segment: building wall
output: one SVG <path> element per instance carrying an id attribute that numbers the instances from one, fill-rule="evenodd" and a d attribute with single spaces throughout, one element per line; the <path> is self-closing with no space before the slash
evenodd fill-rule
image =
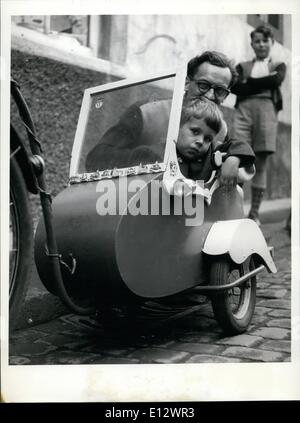
<path id="1" fill-rule="evenodd" d="M 249 33 L 253 28 L 248 24 L 246 15 L 213 15 L 207 16 L 157 15 L 133 16 L 93 17 L 89 36 L 93 43 L 93 49 L 76 45 L 75 40 L 69 40 L 65 45 L 63 36 L 38 34 L 25 28 L 13 27 L 12 46 L 12 73 L 17 75 L 33 110 L 33 117 L 38 123 L 38 130 L 48 147 L 45 153 L 50 172 L 57 172 L 57 151 L 61 153 L 59 175 L 52 176 L 55 192 L 67 179 L 70 153 L 78 117 L 83 90 L 88 87 L 131 76 L 141 76 L 165 71 L 176 68 L 193 56 L 208 49 L 219 50 L 238 61 L 245 60 L 253 56 L 249 41 Z M 283 86 L 284 111 L 279 114 L 278 153 L 270 160 L 268 173 L 269 183 L 267 196 L 273 198 L 289 196 L 290 188 L 291 115 L 290 110 L 291 87 L 290 68 Z M 273 51 L 274 60 L 283 60 L 289 65 L 291 54 L 290 50 L 276 42 Z M 223 110 L 230 127 L 233 117 L 234 95 L 225 102 Z M 289 34 L 287 30 L 284 34 L 285 41 L 288 45 Z M 93 57 L 104 51 L 107 57 Z M 106 31 L 110 31 L 110 36 L 105 38 Z M 289 16 L 284 17 L 288 24 Z M 99 36 L 94 35 L 97 29 Z"/>
<path id="2" fill-rule="evenodd" d="M 173 15 L 169 16 L 155 15 L 140 16 L 133 15 L 128 18 L 128 26 L 126 43 L 122 52 L 127 49 L 126 66 L 133 74 L 153 73 L 162 71 L 166 69 L 180 66 L 196 54 L 200 54 L 206 50 L 214 50 L 223 52 L 237 62 L 248 60 L 253 57 L 253 51 L 251 47 L 249 34 L 254 29 L 239 15 L 209 15 L 191 16 Z M 286 123 L 291 124 L 291 84 L 290 67 L 288 67 L 287 76 L 282 86 L 284 109 L 279 115 L 279 119 Z M 286 47 L 275 41 L 272 54 L 275 61 L 283 61 L 289 65 L 291 59 L 291 51 Z M 231 108 L 234 104 L 235 96 L 231 95 L 224 104 Z M 120 39 L 119 43 L 111 44 L 112 53 L 116 48 L 120 49 Z M 115 16 L 114 20 L 124 20 L 123 16 Z M 289 38 L 288 31 L 285 35 L 286 42 Z M 290 28 L 287 15 L 286 27 Z"/>

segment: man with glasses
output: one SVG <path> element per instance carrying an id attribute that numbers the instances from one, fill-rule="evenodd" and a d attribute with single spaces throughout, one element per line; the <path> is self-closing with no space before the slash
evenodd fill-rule
<path id="1" fill-rule="evenodd" d="M 169 117 L 171 101 L 165 101 L 132 105 L 121 117 L 117 125 L 110 129 L 104 136 L 99 144 L 91 150 L 87 157 L 86 166 L 88 172 L 97 170 L 98 157 L 103 159 L 106 153 L 112 157 L 112 147 L 118 139 L 126 146 L 127 154 L 132 146 L 136 146 L 140 138 L 148 138 L 163 131 L 159 127 L 166 129 L 166 125 L 162 123 Z M 230 93 L 230 89 L 237 79 L 237 73 L 234 66 L 226 56 L 217 52 L 207 51 L 200 55 L 195 57 L 188 62 L 187 75 L 185 87 L 184 104 L 199 98 L 204 98 L 220 105 Z M 230 187 L 236 185 L 238 168 L 252 165 L 255 157 L 249 144 L 240 140 L 231 140 L 225 127 L 223 134 L 219 134 L 219 146 L 214 147 L 228 154 L 221 168 L 220 184 Z M 190 177 L 194 179 L 200 179 L 203 165 L 199 159 L 189 163 Z M 165 134 L 159 138 L 165 138 Z M 155 121 L 155 128 L 152 127 Z"/>
<path id="2" fill-rule="evenodd" d="M 187 70 L 186 89 L 185 99 L 189 100 L 201 97 L 202 96 L 214 102 L 219 105 L 223 102 L 230 93 L 230 87 L 237 81 L 237 73 L 231 61 L 224 55 L 218 52 L 207 51 L 199 56 L 195 57 L 189 61 Z"/>
<path id="3" fill-rule="evenodd" d="M 191 59 L 188 64 L 185 91 L 184 102 L 191 101 L 198 98 L 205 98 L 219 105 L 225 100 L 230 93 L 230 89 L 237 81 L 238 75 L 234 65 L 225 55 L 219 52 L 211 51 L 207 51 L 202 54 Z M 241 140 L 235 140 L 230 137 L 226 128 L 219 136 L 219 141 L 223 144 L 219 145 L 215 145 L 215 148 L 227 153 L 227 157 L 223 164 L 221 169 L 220 180 L 221 184 L 229 187 L 236 184 L 238 168 L 250 166 L 254 163 L 255 157 L 252 149 L 249 144 Z M 189 165 L 194 179 L 198 179 L 197 174 L 197 163 L 192 163 Z M 200 173 L 201 164 L 199 164 L 199 175 Z"/>

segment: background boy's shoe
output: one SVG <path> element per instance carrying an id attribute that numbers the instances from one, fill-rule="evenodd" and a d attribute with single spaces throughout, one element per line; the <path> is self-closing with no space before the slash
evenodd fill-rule
<path id="1" fill-rule="evenodd" d="M 290 237 L 291 235 L 291 210 L 288 217 L 288 218 L 286 222 L 286 224 L 285 228 L 287 231 Z"/>
<path id="2" fill-rule="evenodd" d="M 265 189 L 263 188 L 257 187 L 252 185 L 251 190 L 252 197 L 251 200 L 251 208 L 248 217 L 253 220 L 260 226 L 261 224 L 259 220 L 259 210 L 264 193 Z"/>

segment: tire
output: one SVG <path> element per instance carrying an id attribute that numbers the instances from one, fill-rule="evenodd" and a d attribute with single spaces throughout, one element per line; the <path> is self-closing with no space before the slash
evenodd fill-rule
<path id="1" fill-rule="evenodd" d="M 32 222 L 30 211 L 27 187 L 19 165 L 15 157 L 12 157 L 10 161 L 10 219 L 9 242 L 10 247 L 9 262 L 9 325 L 11 330 L 16 327 L 21 308 L 25 298 L 29 282 L 32 265 L 33 237 Z"/>
<path id="2" fill-rule="evenodd" d="M 246 331 L 252 319 L 255 307 L 256 297 L 256 277 L 254 276 L 243 284 L 230 290 L 217 292 L 211 296 L 212 306 L 215 317 L 220 326 L 227 335 L 235 335 L 240 334 Z M 222 258 L 212 264 L 210 271 L 210 281 L 211 285 L 223 285 L 232 282 L 255 268 L 254 263 L 252 258 L 238 267 L 233 267 L 229 259 Z"/>

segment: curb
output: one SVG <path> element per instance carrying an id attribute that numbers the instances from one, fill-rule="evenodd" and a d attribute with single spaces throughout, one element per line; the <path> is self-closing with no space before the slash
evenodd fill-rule
<path id="1" fill-rule="evenodd" d="M 32 260 L 32 270 L 30 283 L 28 289 L 23 305 L 15 319 L 13 327 L 13 331 L 33 327 L 39 324 L 45 323 L 63 315 L 71 313 L 68 308 L 64 305 L 60 299 L 47 291 L 40 279 L 33 259 Z"/>
<path id="2" fill-rule="evenodd" d="M 55 319 L 59 317 L 71 313 L 64 305 L 59 298 L 49 293 L 39 293 L 34 296 L 25 299 L 24 305 L 20 311 L 19 315 L 15 324 L 14 330 L 28 329 L 37 325 L 42 324 Z"/>
<path id="3" fill-rule="evenodd" d="M 262 202 L 259 214 L 261 223 L 265 224 L 268 223 L 273 223 L 287 220 L 291 209 L 291 198 L 282 198 L 284 199 L 267 200 Z M 246 216 L 248 215 L 250 208 L 250 203 L 245 202 L 244 208 Z"/>

